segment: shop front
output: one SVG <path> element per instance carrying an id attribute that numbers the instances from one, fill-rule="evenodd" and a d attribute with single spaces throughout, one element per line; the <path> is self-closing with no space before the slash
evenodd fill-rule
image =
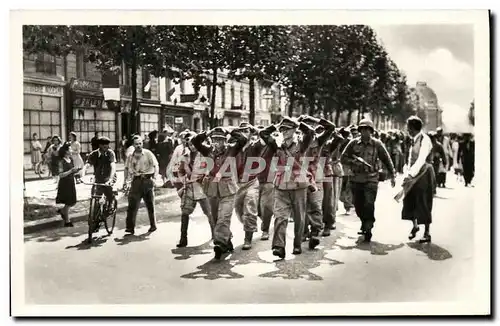
<path id="1" fill-rule="evenodd" d="M 31 145 L 33 134 L 36 133 L 40 142 L 44 148 L 48 138 L 54 135 L 58 135 L 64 139 L 67 137 L 64 133 L 65 126 L 64 111 L 64 82 L 55 80 L 49 80 L 27 77 L 26 75 L 24 79 L 23 97 L 24 101 L 23 108 L 23 147 L 24 167 L 30 169 L 31 167 Z"/>
<path id="2" fill-rule="evenodd" d="M 248 112 L 247 112 L 243 110 L 230 110 L 230 109 L 224 111 L 224 121 L 223 126 L 233 127 L 234 126 L 238 126 L 243 122 L 248 122 Z"/>
<path id="3" fill-rule="evenodd" d="M 68 122 L 68 133 L 74 131 L 77 135 L 78 139 L 82 146 L 82 153 L 87 154 L 92 150 L 91 141 L 97 131 L 99 136 L 103 136 L 107 137 L 111 140 L 110 147 L 117 152 L 118 136 L 117 124 L 118 116 L 117 110 L 108 108 L 104 100 L 101 83 L 92 81 L 76 79 L 72 79 L 69 85 L 69 94 L 68 101 L 69 107 Z"/>
<path id="4" fill-rule="evenodd" d="M 194 110 L 192 107 L 182 106 L 162 105 L 163 120 L 162 118 L 163 123 L 161 129 L 168 125 L 173 128 L 176 132 L 180 132 L 186 129 L 193 130 Z"/>
<path id="5" fill-rule="evenodd" d="M 147 102 L 143 99 L 139 104 L 139 131 L 142 136 L 147 135 L 154 131 L 162 131 L 163 127 L 160 122 L 161 122 L 161 105 L 157 103 L 151 102 Z"/>

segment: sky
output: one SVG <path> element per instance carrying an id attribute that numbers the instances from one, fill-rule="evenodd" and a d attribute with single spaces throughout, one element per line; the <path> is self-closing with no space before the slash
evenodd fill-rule
<path id="1" fill-rule="evenodd" d="M 435 91 L 440 106 L 443 110 L 443 123 L 447 125 L 464 123 L 470 103 L 474 96 L 474 31 L 472 25 L 387 25 L 383 26 L 372 26 L 381 42 L 385 47 L 389 55 L 399 68 L 406 74 L 409 86 L 415 86 L 417 81 L 425 81 L 429 87 Z"/>

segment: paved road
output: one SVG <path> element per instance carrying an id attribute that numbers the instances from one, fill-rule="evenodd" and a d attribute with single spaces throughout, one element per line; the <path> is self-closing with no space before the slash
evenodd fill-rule
<path id="1" fill-rule="evenodd" d="M 199 209 L 195 210 L 190 227 L 189 248 L 175 249 L 179 234 L 179 202 L 158 204 L 159 229 L 155 233 L 147 235 L 147 217 L 143 209 L 140 216 L 141 226 L 133 238 L 123 238 L 125 216 L 121 214 L 117 230 L 109 237 L 102 237 L 93 248 L 83 244 L 86 231 L 85 223 L 78 223 L 73 229 L 58 229 L 25 236 L 26 304 L 80 304 L 245 303 L 301 303 L 409 301 L 427 301 L 458 300 L 469 297 L 473 287 L 473 206 L 470 201 L 474 189 L 449 182 L 450 189 L 438 189 L 432 228 L 433 244 L 420 245 L 408 241 L 409 223 L 400 220 L 400 206 L 391 199 L 395 192 L 387 183 L 381 184 L 376 209 L 377 220 L 372 244 L 357 244 L 359 224 L 356 215 L 339 215 L 338 229 L 333 236 L 324 239 L 316 251 L 305 250 L 301 256 L 291 256 L 292 224 L 288 229 L 287 259 L 283 261 L 274 261 L 269 241 L 260 241 L 260 234 L 251 251 L 242 251 L 243 233 L 241 224 L 233 217 L 232 226 L 236 251 L 223 261 L 214 262 L 212 248 L 209 242 L 209 226 Z"/>

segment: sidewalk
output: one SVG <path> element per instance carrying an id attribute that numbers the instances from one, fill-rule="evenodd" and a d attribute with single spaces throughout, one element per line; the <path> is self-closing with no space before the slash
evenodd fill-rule
<path id="1" fill-rule="evenodd" d="M 42 229 L 57 227 L 61 225 L 61 218 L 57 212 L 58 207 L 55 202 L 57 194 L 57 185 L 52 178 L 50 179 L 32 181 L 26 183 L 24 212 L 23 216 L 24 220 L 24 234 L 35 232 Z M 92 186 L 81 184 L 76 185 L 77 197 L 77 204 L 70 209 L 70 219 L 75 222 L 86 220 L 87 218 L 90 201 L 91 190 Z M 164 201 L 175 200 L 178 196 L 175 189 L 159 188 L 155 188 L 155 202 Z M 121 191 L 118 195 L 118 212 L 122 212 L 126 210 L 128 204 L 127 199 Z M 118 178 L 117 183 L 118 187 L 122 186 L 124 174 L 122 170 L 117 173 Z M 160 185 L 157 179 L 157 186 L 161 186 Z"/>
<path id="2" fill-rule="evenodd" d="M 52 177 L 46 177 L 41 178 L 36 174 L 34 170 L 30 169 L 31 170 L 25 170 L 24 173 L 24 181 L 29 182 L 39 181 L 48 180 L 52 179 Z M 124 170 L 124 163 L 118 163 L 116 164 L 117 168 L 117 171 L 120 172 Z M 89 175 L 93 174 L 93 168 L 92 166 L 87 170 L 86 174 Z"/>

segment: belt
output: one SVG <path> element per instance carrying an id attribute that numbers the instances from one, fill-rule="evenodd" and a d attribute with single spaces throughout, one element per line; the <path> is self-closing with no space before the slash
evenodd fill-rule
<path id="1" fill-rule="evenodd" d="M 133 180 L 134 178 L 134 180 L 139 179 L 148 179 L 153 178 L 154 174 L 145 174 L 141 175 L 134 176 Z"/>

